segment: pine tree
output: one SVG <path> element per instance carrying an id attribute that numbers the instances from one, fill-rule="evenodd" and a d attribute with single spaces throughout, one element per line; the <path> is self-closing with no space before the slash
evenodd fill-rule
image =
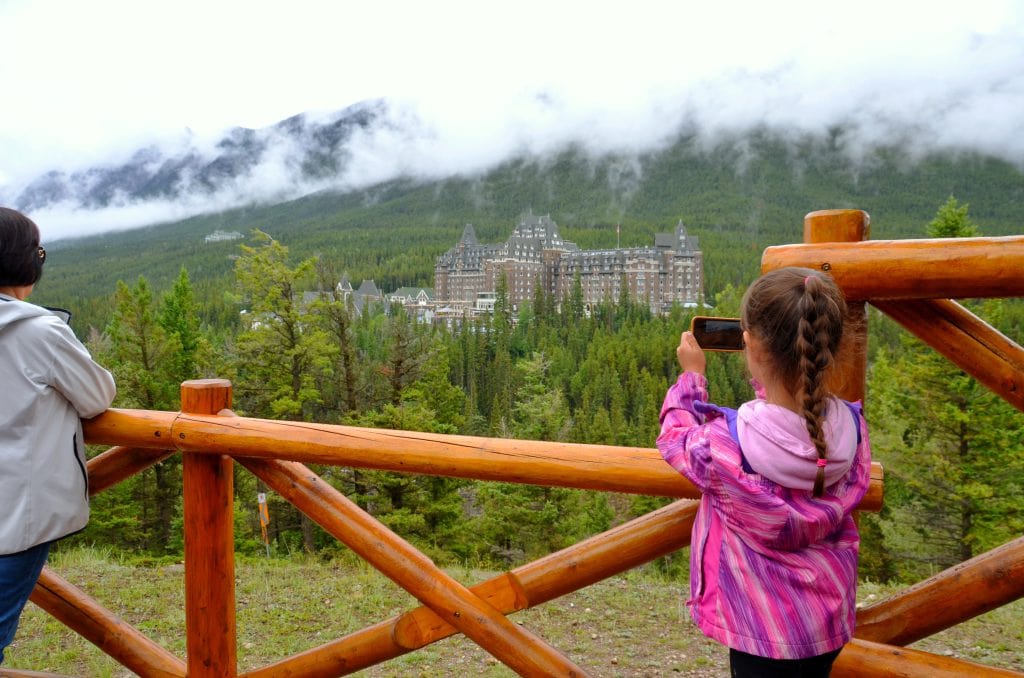
<path id="1" fill-rule="evenodd" d="M 311 305 L 303 302 L 302 281 L 311 277 L 314 261 L 309 259 L 292 268 L 287 264 L 288 249 L 262 231 L 254 231 L 257 247 L 242 245 L 242 254 L 236 262 L 236 280 L 243 299 L 249 304 L 248 325 L 237 337 L 235 366 L 238 376 L 235 386 L 241 406 L 252 416 L 302 420 L 309 417 L 311 406 L 319 401 L 318 378 L 330 373 L 337 349 L 318 322 Z"/>
<path id="2" fill-rule="evenodd" d="M 118 384 L 119 403 L 123 406 L 160 410 L 176 409 L 180 382 L 176 378 L 174 356 L 180 354 L 180 343 L 176 336 L 170 336 L 158 321 L 158 312 L 153 301 L 152 291 L 146 277 L 140 277 L 132 289 L 123 281 L 118 282 L 114 298 L 114 313 L 107 330 L 109 341 L 109 363 L 112 367 Z"/>
<path id="3" fill-rule="evenodd" d="M 879 528 L 898 559 L 901 574 L 922 574 L 928 572 L 913 562 L 948 567 L 995 546 L 1024 529 L 1024 515 L 1015 499 L 1024 487 L 1024 416 L 953 364 L 917 340 L 905 335 L 898 346 L 879 348 L 869 376 L 873 447 L 887 468 L 887 504 L 891 507 L 879 520 Z M 978 233 L 963 207 L 950 197 L 927 228 L 930 236 L 963 237 Z M 984 314 L 997 323 L 1003 302 L 993 300 L 983 305 Z"/>
<path id="4" fill-rule="evenodd" d="M 320 385 L 331 373 L 337 348 L 318 321 L 312 305 L 303 299 L 302 282 L 312 278 L 314 260 L 308 259 L 293 268 L 288 265 L 288 249 L 258 229 L 254 234 L 256 246 L 241 245 L 242 254 L 236 262 L 236 280 L 241 297 L 249 306 L 247 327 L 236 337 L 234 359 L 235 387 L 239 409 L 248 415 L 291 420 L 310 420 L 321 400 Z M 316 548 L 313 523 L 287 503 L 277 504 L 276 519 L 299 524 L 303 547 L 310 552 Z M 278 538 L 283 538 L 282 531 L 277 529 Z"/>
<path id="5" fill-rule="evenodd" d="M 197 378 L 201 364 L 207 360 L 209 349 L 207 342 L 201 331 L 197 305 L 187 270 L 183 266 L 172 288 L 162 297 L 159 315 L 159 323 L 168 336 L 177 339 L 178 349 L 172 360 L 175 377 L 181 381 Z"/>
<path id="6" fill-rule="evenodd" d="M 521 360 L 516 364 L 517 380 L 521 385 L 516 394 L 512 415 L 511 436 L 519 439 L 538 440 L 566 440 L 571 425 L 567 403 L 561 391 L 548 385 L 545 378 L 550 365 L 541 354 L 535 353 L 528 359 Z"/>
<path id="7" fill-rule="evenodd" d="M 939 209 L 935 217 L 927 226 L 927 235 L 933 238 L 972 237 L 978 235 L 978 228 L 968 215 L 968 204 L 960 205 L 958 201 L 951 195 Z"/>
<path id="8" fill-rule="evenodd" d="M 318 269 L 321 288 L 320 298 L 312 305 L 336 349 L 337 360 L 334 366 L 332 382 L 339 395 L 331 400 L 338 415 L 355 412 L 358 406 L 359 373 L 357 369 L 358 357 L 354 334 L 352 328 L 352 309 L 349 301 L 338 288 L 338 281 L 324 268 L 318 263 Z"/>
<path id="9" fill-rule="evenodd" d="M 151 288 L 145 277 L 140 277 L 135 286 L 130 288 L 124 281 L 119 281 L 114 296 L 114 310 L 104 341 L 99 349 L 101 361 L 112 368 L 118 388 L 117 406 L 156 410 L 178 410 L 180 384 L 186 377 L 182 372 L 182 346 L 178 335 L 169 333 L 158 320 L 164 313 L 155 307 Z M 155 552 L 163 552 L 170 542 L 173 525 L 180 504 L 180 458 L 175 454 L 125 483 L 134 498 L 138 523 L 134 529 L 123 529 L 123 539 L 134 534 L 139 541 L 134 545 Z M 111 524 L 112 516 L 97 505 L 98 524 Z M 116 512 L 117 507 L 105 507 Z M 124 515 L 119 521 L 123 527 Z"/>
<path id="10" fill-rule="evenodd" d="M 486 378 L 490 381 L 492 390 L 492 400 L 490 404 L 488 421 L 491 434 L 500 437 L 508 436 L 513 394 L 511 340 L 512 329 L 510 301 L 506 276 L 502 273 L 499 278 L 496 290 L 496 296 L 490 331 L 490 340 L 492 360 L 486 371 Z"/>
<path id="11" fill-rule="evenodd" d="M 388 329 L 388 357 L 385 369 L 388 379 L 389 400 L 392 405 L 397 406 L 401 403 L 405 389 L 420 377 L 420 369 L 425 357 L 425 344 L 417 334 L 412 321 L 400 305 L 394 304 L 387 323 Z"/>

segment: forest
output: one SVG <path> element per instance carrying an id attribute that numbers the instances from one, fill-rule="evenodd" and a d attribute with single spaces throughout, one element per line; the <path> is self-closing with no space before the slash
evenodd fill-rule
<path id="1" fill-rule="evenodd" d="M 74 310 L 73 326 L 82 336 L 92 327 L 102 330 L 111 319 L 110 295 L 119 279 L 133 283 L 143 274 L 156 290 L 170 289 L 182 266 L 187 267 L 204 325 L 226 327 L 238 322 L 234 261 L 239 252 L 236 242 L 206 242 L 205 237 L 218 230 L 247 234 L 257 228 L 286 245 L 296 259 L 319 257 L 355 282 L 372 278 L 385 293 L 403 286 L 431 286 L 436 257 L 455 245 L 467 223 L 473 224 L 481 243 L 502 242 L 525 210 L 551 215 L 565 238 L 585 249 L 614 248 L 620 230 L 622 247 L 649 246 L 656 232 L 670 232 L 681 219 L 691 235 L 698 237 L 703 254 L 708 302 L 728 285 L 745 286 L 757 273 L 760 256 L 765 247 L 799 241 L 803 215 L 815 209 L 858 208 L 872 215 L 871 239 L 924 237 L 924 226 L 951 194 L 969 208 L 989 236 L 1020 234 L 1024 216 L 1024 172 L 1007 161 L 966 151 L 924 154 L 907 147 L 855 148 L 847 132 L 838 127 L 826 137 L 787 137 L 765 131 L 708 141 L 684 135 L 662 151 L 639 155 L 591 156 L 573 147 L 555 155 L 514 159 L 481 175 L 430 180 L 408 177 L 348 193 L 318 193 L 285 203 L 256 205 L 143 228 L 45 243 L 51 257 L 46 278 L 36 293 L 41 302 Z M 39 223 L 46 240 L 47 223 Z"/>
<path id="2" fill-rule="evenodd" d="M 453 329 L 417 323 L 396 306 L 358 314 L 332 291 L 351 265 L 332 254 L 291 246 L 284 236 L 272 236 L 256 225 L 248 241 L 216 244 L 219 258 L 230 247 L 230 278 L 184 267 L 157 287 L 145 272 L 119 278 L 108 293 L 89 297 L 88 324 L 77 326 L 97 360 L 114 371 L 119 393 L 114 406 L 177 411 L 179 384 L 186 379 L 217 376 L 233 381 L 236 411 L 244 416 L 486 436 L 652 447 L 658 431 L 658 412 L 667 387 L 679 376 L 674 349 L 692 314 L 735 315 L 761 250 L 745 247 L 740 279 L 709 271 L 709 306 L 657 316 L 625 295 L 586 313 L 578 286 L 563 300 L 538 293 L 514 313 L 501 286 L 493 314 Z M 984 551 L 1024 532 L 1024 416 L 872 309 L 869 320 L 868 414 L 875 456 L 886 468 L 886 506 L 880 514 L 862 516 L 862 576 L 878 580 L 913 580 Z M 553 551 L 662 505 L 664 499 L 329 467 L 316 469 L 326 480 L 437 561 L 507 568 Z M 145 559 L 175 559 L 183 552 L 180 459 L 172 458 L 94 498 L 89 528 L 67 542 L 107 545 Z M 270 494 L 270 552 L 280 555 L 311 553 L 329 559 L 343 547 L 285 502 Z M 257 556 L 264 551 L 255 497 L 265 490 L 250 474 L 236 470 L 236 548 Z M 711 397 L 721 405 L 736 406 L 753 396 L 739 354 L 714 354 L 707 365 Z M 987 235 L 961 203 L 951 197 L 932 206 L 935 216 L 914 235 L 940 237 Z M 1024 304 L 1019 300 L 968 301 L 970 308 L 1017 342 L 1024 334 Z M 420 252 L 387 239 L 374 260 L 392 267 L 395 281 L 428 283 Z M 669 573 L 683 566 L 678 553 L 653 565 Z M 320 290 L 315 301 L 303 303 L 303 292 Z M 714 262 L 712 244 L 705 238 L 706 257 Z M 419 274 L 397 273 L 407 265 Z"/>

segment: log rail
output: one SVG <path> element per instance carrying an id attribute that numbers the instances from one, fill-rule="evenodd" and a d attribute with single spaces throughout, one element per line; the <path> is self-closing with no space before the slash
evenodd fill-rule
<path id="1" fill-rule="evenodd" d="M 507 619 L 509 613 L 535 606 L 687 546 L 700 493 L 650 449 L 511 440 L 263 420 L 233 416 L 229 381 L 201 380 L 183 383 L 181 413 L 112 409 L 85 424 L 87 442 L 115 446 L 89 461 L 90 493 L 96 494 L 176 453 L 182 453 L 185 519 L 186 660 L 175 657 L 46 567 L 31 600 L 139 676 L 256 677 L 347 675 L 460 632 L 523 676 L 586 676 L 586 671 L 540 637 Z M 1018 408 L 1024 411 L 1024 350 L 949 298 L 1024 296 L 1024 237 L 867 242 L 870 219 L 859 209 L 809 213 L 805 220 L 804 244 L 767 248 L 762 259 L 762 270 L 797 264 L 832 274 L 847 295 L 852 332 L 833 388 L 849 399 L 863 399 L 866 369 L 866 303 L 877 306 Z M 680 500 L 551 555 L 467 588 L 308 469 L 307 463 L 673 497 Z M 421 607 L 272 664 L 238 674 L 235 624 L 232 481 L 236 461 L 423 603 Z M 1024 536 L 858 612 L 856 638 L 840 653 L 833 676 L 1020 676 L 1024 674 L 901 647 L 1024 596 Z M 882 469 L 876 462 L 861 510 L 878 510 L 882 503 Z M 34 675 L 5 667 L 5 676 Z"/>

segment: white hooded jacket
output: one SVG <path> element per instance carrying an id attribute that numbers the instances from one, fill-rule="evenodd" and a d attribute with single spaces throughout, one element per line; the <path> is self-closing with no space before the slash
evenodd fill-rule
<path id="1" fill-rule="evenodd" d="M 116 394 L 112 374 L 94 362 L 88 352 L 64 321 L 44 308 L 0 294 L 0 555 L 13 554 L 82 529 L 88 521 L 88 489 L 81 419 L 96 416 L 108 408 Z"/>

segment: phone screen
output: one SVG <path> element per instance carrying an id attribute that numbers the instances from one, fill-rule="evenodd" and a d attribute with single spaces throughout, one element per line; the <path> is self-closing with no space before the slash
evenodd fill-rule
<path id="1" fill-rule="evenodd" d="M 712 351 L 743 351 L 743 341 L 741 324 L 739 318 L 720 318 L 699 316 L 692 319 L 691 330 L 698 344 L 702 349 Z"/>

